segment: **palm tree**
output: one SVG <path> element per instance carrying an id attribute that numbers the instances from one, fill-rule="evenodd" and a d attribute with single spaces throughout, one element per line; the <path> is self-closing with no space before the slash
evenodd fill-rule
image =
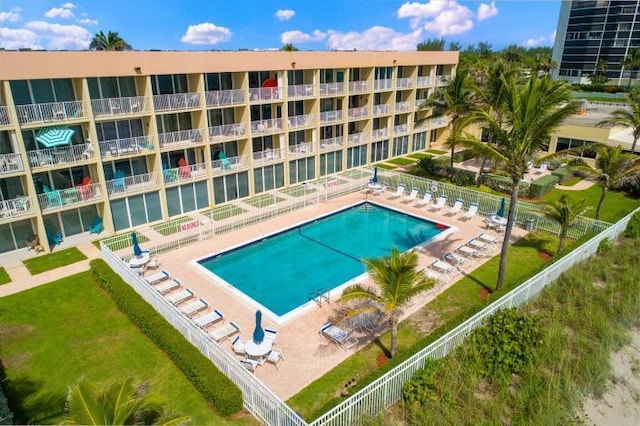
<path id="1" fill-rule="evenodd" d="M 352 312 L 357 313 L 365 311 L 376 311 L 388 316 L 391 330 L 391 357 L 395 356 L 397 352 L 397 335 L 400 316 L 403 307 L 415 296 L 429 289 L 435 284 L 434 280 L 425 276 L 422 272 L 417 270 L 418 262 L 418 255 L 412 251 L 400 253 L 397 248 L 393 248 L 389 257 L 376 258 L 363 260 L 372 281 L 376 284 L 377 288 L 368 288 L 358 284 L 345 288 L 340 301 L 361 300 L 367 300 L 375 302 Z"/>
<path id="2" fill-rule="evenodd" d="M 139 388 L 134 388 L 132 379 L 127 379 L 121 382 L 114 382 L 107 390 L 100 391 L 83 377 L 70 387 L 67 398 L 65 410 L 65 424 L 104 425 L 147 424 L 157 424 L 172 425 L 183 424 L 189 421 L 189 416 L 166 415 L 162 405 L 155 401 L 147 394 L 142 393 Z"/>
<path id="3" fill-rule="evenodd" d="M 630 49 L 628 53 L 621 62 L 621 65 L 625 68 L 629 70 L 629 74 L 628 87 L 630 87 L 631 83 L 632 75 L 631 71 L 640 69 L 640 47 L 635 47 Z"/>
<path id="4" fill-rule="evenodd" d="M 548 142 L 554 130 L 568 117 L 577 111 L 578 106 L 575 102 L 571 102 L 570 89 L 564 82 L 553 80 L 547 77 L 539 78 L 533 75 L 523 83 L 516 80 L 504 78 L 504 104 L 499 119 L 493 112 L 481 107 L 475 108 L 467 123 L 476 123 L 486 128 L 494 138 L 494 144 L 485 144 L 472 137 L 467 136 L 461 139 L 459 143 L 473 150 L 476 154 L 499 162 L 511 178 L 511 200 L 502 248 L 496 290 L 500 289 L 503 284 L 510 239 L 516 215 L 520 181 L 527 169 L 527 164 Z"/>
<path id="5" fill-rule="evenodd" d="M 298 51 L 299 49 L 292 44 L 290 43 L 285 43 L 281 49 L 283 51 Z"/>
<path id="6" fill-rule="evenodd" d="M 597 123 L 597 127 L 610 126 L 617 126 L 631 128 L 633 133 L 633 142 L 631 148 L 631 152 L 634 154 L 637 143 L 640 138 L 640 89 L 633 89 L 629 92 L 629 96 L 631 110 L 622 107 L 611 112 L 610 117 Z"/>
<path id="7" fill-rule="evenodd" d="M 545 207 L 544 215 L 548 218 L 556 222 L 560 225 L 559 246 L 558 244 L 557 255 L 561 253 L 564 247 L 568 231 L 576 221 L 580 215 L 581 215 L 591 208 L 585 204 L 587 204 L 587 199 L 575 200 L 564 194 L 554 203 L 548 203 Z"/>
<path id="8" fill-rule="evenodd" d="M 127 42 L 118 35 L 118 32 L 109 31 L 106 35 L 102 30 L 93 37 L 90 43 L 89 49 L 94 50 L 104 50 L 119 51 L 130 50 L 133 48 Z"/>
<path id="9" fill-rule="evenodd" d="M 431 109 L 430 118 L 435 118 L 445 116 L 450 118 L 451 131 L 450 136 L 444 144 L 451 149 L 450 171 L 452 182 L 454 177 L 454 155 L 457 144 L 458 136 L 464 128 L 464 126 L 460 126 L 462 119 L 468 116 L 471 111 L 474 100 L 474 93 L 471 86 L 472 83 L 468 71 L 465 69 L 457 72 L 455 76 L 448 85 L 437 90 L 420 106 L 420 109 Z"/>

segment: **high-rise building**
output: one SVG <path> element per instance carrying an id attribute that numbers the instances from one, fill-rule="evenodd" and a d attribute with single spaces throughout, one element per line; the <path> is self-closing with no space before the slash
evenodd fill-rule
<path id="1" fill-rule="evenodd" d="M 606 65 L 606 76 L 620 84 L 629 78 L 629 71 L 624 69 L 621 63 L 631 48 L 640 46 L 640 1 L 634 0 L 571 0 L 562 2 L 552 57 L 559 67 L 552 71 L 554 76 L 567 81 L 589 83 L 588 76 L 594 74 L 601 59 Z"/>

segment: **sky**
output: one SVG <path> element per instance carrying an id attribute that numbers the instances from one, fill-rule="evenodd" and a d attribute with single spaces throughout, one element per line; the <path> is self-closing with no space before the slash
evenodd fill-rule
<path id="1" fill-rule="evenodd" d="M 92 37 L 100 31 L 115 31 L 136 50 L 201 50 L 278 49 L 288 42 L 301 50 L 414 50 L 422 40 L 437 38 L 459 42 L 463 47 L 487 41 L 495 51 L 512 44 L 528 47 L 553 45 L 561 0 L 532 1 L 520 0 L 498 1 L 430 0 L 414 1 L 370 0 L 261 0 L 110 0 L 106 1 L 80 0 L 69 2 L 42 0 L 0 0 L 0 47 L 7 49 L 27 48 L 53 50 L 87 50 Z"/>

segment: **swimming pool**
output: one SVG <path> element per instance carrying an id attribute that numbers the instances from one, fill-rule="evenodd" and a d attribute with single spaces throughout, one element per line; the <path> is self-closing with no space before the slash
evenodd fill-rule
<path id="1" fill-rule="evenodd" d="M 255 301 L 258 305 L 278 316 L 282 316 L 310 301 L 320 292 L 327 292 L 363 274 L 366 270 L 360 259 L 387 256 L 393 246 L 403 251 L 430 240 L 448 228 L 446 226 L 367 202 L 334 213 L 214 256 L 198 260 L 199 264 L 227 284 L 235 288 Z"/>

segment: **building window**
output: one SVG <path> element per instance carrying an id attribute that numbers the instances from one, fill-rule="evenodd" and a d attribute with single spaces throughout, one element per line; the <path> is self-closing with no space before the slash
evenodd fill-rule
<path id="1" fill-rule="evenodd" d="M 400 137 L 394 138 L 393 143 L 393 152 L 392 156 L 395 157 L 405 155 L 409 152 L 409 137 L 407 136 Z"/>
<path id="2" fill-rule="evenodd" d="M 292 161 L 289 164 L 289 170 L 290 184 L 293 184 L 310 180 L 315 178 L 315 157 L 310 157 L 308 158 Z"/>
<path id="3" fill-rule="evenodd" d="M 186 74 L 172 74 L 170 75 L 155 75 L 151 76 L 152 89 L 154 95 L 174 94 L 181 93 L 188 93 L 188 83 Z"/>
<path id="4" fill-rule="evenodd" d="M 222 177 L 218 177 L 213 180 L 214 188 L 214 199 L 216 204 L 219 204 L 237 199 L 247 197 L 249 194 L 248 173 L 244 172 L 242 173 L 227 175 Z"/>
<path id="5" fill-rule="evenodd" d="M 347 169 L 361 166 L 367 164 L 367 145 L 361 145 L 363 146 L 354 147 L 347 149 Z"/>
<path id="6" fill-rule="evenodd" d="M 133 227 L 146 223 L 157 221 L 162 219 L 162 213 L 159 192 L 155 192 L 114 200 L 111 201 L 111 211 L 116 231 Z"/>
<path id="7" fill-rule="evenodd" d="M 88 86 L 91 99 L 102 99 L 126 97 L 136 97 L 135 81 L 133 77 L 93 77 L 87 79 Z"/>
<path id="8" fill-rule="evenodd" d="M 421 132 L 413 135 L 413 139 L 412 150 L 414 152 L 424 150 L 427 148 L 427 133 L 425 132 Z"/>
<path id="9" fill-rule="evenodd" d="M 595 143 L 595 142 L 583 140 L 573 139 L 568 138 L 558 137 L 556 147 L 556 152 L 562 151 L 567 149 L 580 147 L 591 144 Z M 590 152 L 586 153 L 582 152 L 580 155 L 576 155 L 582 158 L 593 158 L 597 157 L 595 152 Z"/>
<path id="10" fill-rule="evenodd" d="M 254 185 L 255 193 L 259 193 L 279 188 L 284 186 L 284 168 L 283 164 L 276 164 L 270 166 L 254 169 Z"/>
<path id="11" fill-rule="evenodd" d="M 342 151 L 329 152 L 331 153 L 322 154 L 320 157 L 320 176 L 336 173 L 342 171 Z"/>
<path id="12" fill-rule="evenodd" d="M 376 142 L 372 144 L 371 157 L 371 163 L 376 162 L 384 160 L 388 158 L 389 146 L 389 141 L 387 140 Z"/>
<path id="13" fill-rule="evenodd" d="M 166 193 L 168 204 L 168 210 L 169 216 L 174 216 L 186 213 L 192 211 L 208 207 L 209 206 L 207 186 L 206 181 L 202 181 L 170 188 L 167 188 Z"/>

